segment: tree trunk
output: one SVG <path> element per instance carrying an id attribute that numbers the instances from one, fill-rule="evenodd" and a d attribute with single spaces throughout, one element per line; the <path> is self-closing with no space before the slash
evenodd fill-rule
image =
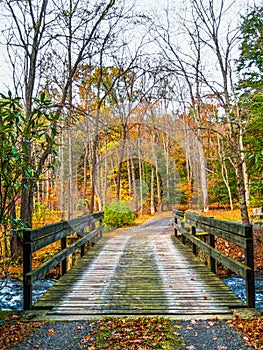
<path id="1" fill-rule="evenodd" d="M 155 173 L 155 169 L 153 165 L 152 164 L 151 171 L 151 196 L 150 200 L 151 206 L 151 214 L 153 215 L 155 214 L 155 210 L 154 195 L 154 183 Z"/>
<path id="2" fill-rule="evenodd" d="M 15 260 L 23 255 L 23 238 L 22 234 L 18 234 L 18 233 L 15 229 L 13 230 L 12 231 L 10 243 L 11 257 L 11 258 Z M 15 202 L 13 199 L 10 212 L 10 216 L 14 219 L 16 219 L 16 207 Z"/>
<path id="3" fill-rule="evenodd" d="M 228 171 L 225 162 L 225 158 L 223 149 L 223 145 L 221 148 L 219 137 L 217 138 L 218 144 L 218 152 L 220 160 L 221 166 L 221 171 L 222 177 L 227 189 L 228 193 L 230 209 L 233 210 L 233 202 L 231 190 L 229 182 L 228 173 Z"/>
<path id="4" fill-rule="evenodd" d="M 126 141 L 127 133 L 126 129 L 126 125 L 123 125 L 123 139 L 121 143 L 120 155 L 119 160 L 117 176 L 117 181 L 116 196 L 116 200 L 119 201 L 121 200 L 121 182 L 122 168 L 125 150 Z"/>
<path id="5" fill-rule="evenodd" d="M 246 196 L 244 183 L 243 176 L 243 171 L 242 162 L 238 162 L 240 163 L 236 164 L 236 171 L 237 185 L 238 193 L 240 204 L 240 209 L 241 213 L 242 221 L 244 224 L 248 224 L 250 221 L 249 222 L 249 217 L 246 200 Z"/>
<path id="6" fill-rule="evenodd" d="M 132 156 L 130 160 L 131 167 L 132 183 L 133 193 L 133 197 L 134 209 L 137 213 L 138 209 L 138 204 L 137 187 L 136 178 L 135 169 L 134 160 Z"/>
<path id="7" fill-rule="evenodd" d="M 85 150 L 83 164 L 83 192 L 82 196 L 84 209 L 85 213 L 87 212 L 87 202 L 86 204 L 87 196 L 87 176 L 88 158 L 88 154 L 89 150 L 88 146 L 88 142 L 86 142 L 85 145 Z"/>
<path id="8" fill-rule="evenodd" d="M 61 154 L 61 163 L 60 167 L 61 171 L 60 170 L 61 182 L 61 211 L 62 211 L 61 215 L 61 219 L 64 221 L 66 217 L 65 215 L 66 211 L 66 197 L 65 192 L 66 194 L 65 175 L 65 156 L 64 152 L 65 148 L 65 130 L 64 125 L 62 125 L 61 142 L 61 148 L 60 146 Z"/>
<path id="9" fill-rule="evenodd" d="M 140 194 L 140 214 L 143 215 L 143 207 L 144 203 L 143 198 L 143 184 L 142 167 L 141 157 L 140 146 L 138 149 L 138 160 L 139 172 L 139 176 L 140 190 L 139 188 Z"/>
<path id="10" fill-rule="evenodd" d="M 68 219 L 72 219 L 73 217 L 73 200 L 74 202 L 73 193 L 73 184 L 72 186 L 73 178 L 73 173 L 72 154 L 72 140 L 71 129 L 69 126 L 68 131 L 68 177 L 67 182 L 68 180 L 68 185 L 67 192 L 68 192 L 67 196 L 68 200 L 67 207 L 68 214 L 67 217 Z"/>

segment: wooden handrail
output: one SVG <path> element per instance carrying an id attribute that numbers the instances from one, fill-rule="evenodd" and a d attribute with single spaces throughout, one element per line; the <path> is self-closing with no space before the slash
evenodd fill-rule
<path id="1" fill-rule="evenodd" d="M 199 215 L 195 213 L 187 213 L 178 210 L 174 210 L 174 232 L 176 237 L 179 231 L 183 237 L 182 241 L 185 245 L 185 240 L 187 239 L 192 242 L 193 253 L 196 254 L 198 247 L 208 254 L 209 258 L 209 264 L 212 271 L 216 273 L 216 266 L 215 261 L 223 264 L 227 268 L 246 280 L 246 303 L 248 307 L 253 308 L 255 307 L 255 292 L 254 269 L 253 242 L 253 232 L 252 225 L 225 221 Z M 245 253 L 245 262 L 244 264 L 231 258 L 219 251 L 215 247 L 215 237 L 218 237 L 235 244 L 243 248 Z M 206 236 L 208 238 L 205 243 L 198 235 Z"/>
<path id="2" fill-rule="evenodd" d="M 103 229 L 102 221 L 104 216 L 103 211 L 98 213 L 85 215 L 74 219 L 53 224 L 37 229 L 28 229 L 23 231 L 23 280 L 24 302 L 24 310 L 32 310 L 32 286 L 35 281 L 43 277 L 48 271 L 61 263 L 62 265 L 62 274 L 66 273 L 67 265 L 66 260 L 67 256 L 71 254 L 80 247 L 82 257 L 84 253 L 84 246 L 87 242 L 101 238 Z M 50 259 L 32 271 L 32 253 L 59 240 L 61 241 L 61 251 Z M 66 237 L 77 232 L 78 240 L 67 248 L 66 244 Z M 98 228 L 94 227 L 98 221 Z"/>

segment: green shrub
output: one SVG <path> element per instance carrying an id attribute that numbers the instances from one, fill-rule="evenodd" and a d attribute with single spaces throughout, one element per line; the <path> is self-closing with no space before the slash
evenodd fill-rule
<path id="1" fill-rule="evenodd" d="M 136 216 L 132 208 L 131 208 L 124 202 L 112 202 L 109 206 L 105 207 L 104 212 L 104 224 L 108 226 L 115 227 L 120 227 L 133 224 Z"/>

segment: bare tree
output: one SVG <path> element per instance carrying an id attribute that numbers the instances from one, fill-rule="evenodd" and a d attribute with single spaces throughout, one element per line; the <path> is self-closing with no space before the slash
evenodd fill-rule
<path id="1" fill-rule="evenodd" d="M 238 104 L 238 100 L 234 86 L 233 56 L 238 40 L 239 29 L 237 25 L 232 25 L 226 20 L 228 13 L 234 10 L 235 0 L 229 3 L 225 0 L 216 1 L 212 0 L 203 1 L 199 0 L 190 0 L 189 5 L 184 12 L 184 16 L 173 17 L 175 13 L 170 9 L 165 11 L 165 23 L 162 19 L 156 24 L 152 26 L 155 39 L 162 50 L 161 54 L 164 59 L 163 70 L 176 77 L 177 89 L 181 90 L 180 85 L 185 85 L 189 88 L 187 98 L 189 102 L 187 108 L 195 123 L 196 133 L 202 145 L 202 138 L 207 127 L 203 123 L 202 106 L 208 101 L 216 101 L 224 111 L 224 116 L 221 120 L 227 128 L 225 139 L 230 146 L 232 162 L 236 172 L 236 179 L 242 218 L 243 222 L 249 222 L 246 193 L 247 181 L 243 150 L 243 141 L 244 125 L 241 121 Z M 206 179 L 202 178 L 202 189 L 207 193 Z M 216 133 L 221 131 L 219 125 L 210 126 Z M 201 156 L 200 163 L 201 169 L 205 170 L 206 165 Z M 181 24 L 179 28 L 174 25 L 176 21 Z M 204 198 L 205 208 L 208 200 Z"/>
<path id="2" fill-rule="evenodd" d="M 247 183 L 246 169 L 243 152 L 243 143 L 244 125 L 240 117 L 239 108 L 237 101 L 237 95 L 234 88 L 233 73 L 233 51 L 237 43 L 239 32 L 239 27 L 232 28 L 230 24 L 226 24 L 224 16 L 227 12 L 232 10 L 236 1 L 231 2 L 228 7 L 225 0 L 218 2 L 211 0 L 206 2 L 199 0 L 192 0 L 191 3 L 193 7 L 195 25 L 200 28 L 199 37 L 203 44 L 208 48 L 211 53 L 215 63 L 218 67 L 219 77 L 219 83 L 209 81 L 209 77 L 202 76 L 204 82 L 212 91 L 225 111 L 225 122 L 227 129 L 226 139 L 230 146 L 232 160 L 236 173 L 236 177 L 242 220 L 245 224 L 249 222 L 249 218 L 247 206 L 246 188 Z"/>
<path id="3" fill-rule="evenodd" d="M 61 80 L 62 84 L 58 90 L 59 99 L 56 108 L 55 119 L 51 121 L 53 130 L 58 130 L 58 121 L 65 106 L 71 105 L 72 97 L 72 82 L 79 65 L 86 59 L 103 48 L 102 44 L 105 40 L 104 33 L 108 34 L 107 25 L 111 25 L 112 21 L 120 19 L 121 14 L 115 5 L 115 0 L 110 0 L 103 3 L 91 5 L 89 10 L 85 1 L 77 1 L 75 5 L 78 9 L 78 15 L 74 19 L 74 30 L 72 25 L 68 34 L 64 36 L 63 27 L 57 26 L 56 23 L 61 24 L 63 19 L 71 17 L 71 13 L 67 7 L 67 1 L 55 2 L 46 0 L 32 1 L 25 2 L 5 0 L 0 3 L 5 8 L 5 14 L 9 24 L 9 28 L 5 29 L 6 45 L 9 52 L 9 57 L 15 72 L 13 76 L 21 76 L 19 84 L 15 84 L 17 92 L 22 88 L 27 121 L 31 121 L 34 110 L 34 98 L 38 96 L 39 88 L 44 78 L 41 63 L 42 58 L 56 45 L 56 49 L 63 55 L 64 47 L 68 53 L 67 68 L 65 78 Z M 44 170 L 44 166 L 56 143 L 56 132 L 51 132 L 46 141 L 38 150 L 37 159 L 32 151 L 33 139 L 29 132 L 22 145 L 25 160 L 30 168 L 34 165 L 34 174 L 28 177 L 28 172 L 24 174 L 22 181 L 23 188 L 22 192 L 20 217 L 30 228 L 32 224 L 33 200 L 37 179 Z M 53 81 L 53 85 L 59 80 L 57 75 Z M 21 60 L 19 66 L 17 59 Z M 32 127 L 32 134 L 35 128 Z"/>
<path id="4" fill-rule="evenodd" d="M 172 20 L 172 11 L 165 9 L 165 23 L 160 21 L 152 26 L 152 34 L 161 50 L 160 55 L 162 58 L 162 74 L 166 74 L 168 81 L 167 88 L 174 92 L 174 96 L 170 97 L 171 101 L 177 100 L 180 109 L 186 113 L 191 115 L 196 126 L 196 135 L 199 141 L 198 146 L 202 147 L 203 142 L 202 119 L 201 107 L 202 105 L 201 93 L 202 81 L 202 69 L 201 54 L 202 46 L 197 27 L 194 28 L 194 32 L 191 31 L 187 24 L 183 23 L 183 32 L 185 36 L 189 35 L 192 39 L 190 48 L 180 47 L 179 43 L 174 40 L 181 35 L 178 28 L 173 29 Z M 196 159 L 196 154 L 190 152 L 191 146 L 186 144 L 186 150 L 188 166 L 187 169 L 189 180 L 191 182 L 193 167 L 198 167 L 200 171 L 201 188 L 203 197 L 203 210 L 208 211 L 208 197 L 206 167 L 206 162 L 202 151 Z M 187 95 L 180 99 L 180 94 L 186 87 L 188 91 Z M 189 133 L 193 134 L 192 129 Z M 189 129 L 192 127 L 189 124 Z M 175 94 L 179 95 L 178 98 Z"/>

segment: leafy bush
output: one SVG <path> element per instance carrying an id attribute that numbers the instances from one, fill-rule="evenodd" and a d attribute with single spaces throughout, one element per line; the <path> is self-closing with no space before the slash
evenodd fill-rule
<path id="1" fill-rule="evenodd" d="M 120 227 L 133 224 L 136 216 L 132 208 L 131 208 L 124 202 L 112 202 L 109 206 L 105 207 L 104 212 L 104 224 L 108 226 L 115 227 Z"/>

